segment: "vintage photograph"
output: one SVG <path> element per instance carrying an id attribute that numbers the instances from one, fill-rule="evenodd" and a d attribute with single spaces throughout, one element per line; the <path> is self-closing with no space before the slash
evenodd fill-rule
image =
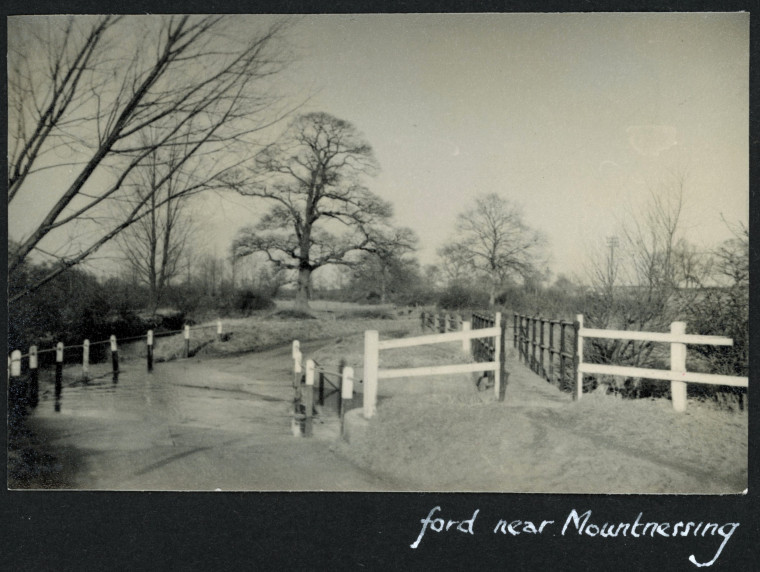
<path id="1" fill-rule="evenodd" d="M 749 13 L 555 13 L 244 15 L 32 15 L 7 17 L 8 263 L 8 488 L 13 490 L 466 492 L 644 494 L 740 494 L 748 488 L 749 262 Z"/>

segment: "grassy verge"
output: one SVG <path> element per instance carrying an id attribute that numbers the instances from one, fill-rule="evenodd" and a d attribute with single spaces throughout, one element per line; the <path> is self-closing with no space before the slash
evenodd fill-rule
<path id="1" fill-rule="evenodd" d="M 218 357 L 265 350 L 290 343 L 294 340 L 304 341 L 355 336 L 358 340 L 365 330 L 375 329 L 387 336 L 407 335 L 418 327 L 417 318 L 372 319 L 356 318 L 349 314 L 335 319 L 320 317 L 305 319 L 284 319 L 272 313 L 255 317 L 223 320 L 224 341 L 217 341 L 216 321 L 193 326 L 190 338 L 190 356 Z M 166 336 L 156 335 L 154 342 L 154 358 L 156 362 L 167 361 L 183 357 L 185 344 L 183 333 Z M 120 359 L 142 359 L 145 352 L 145 341 L 120 346 Z"/>
<path id="2" fill-rule="evenodd" d="M 733 414 L 704 403 L 690 402 L 686 414 L 675 414 L 668 400 L 628 400 L 596 395 L 558 407 L 512 407 L 494 401 L 490 392 L 457 394 L 425 394 L 412 399 L 398 395 L 381 402 L 363 440 L 336 445 L 338 451 L 363 468 L 410 484 L 412 490 L 500 490 L 516 492 L 734 492 L 740 492 L 747 483 L 748 418 L 746 413 Z"/>

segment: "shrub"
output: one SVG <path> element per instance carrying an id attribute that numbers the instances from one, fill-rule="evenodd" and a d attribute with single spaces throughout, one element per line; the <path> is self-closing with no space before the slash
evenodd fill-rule
<path id="1" fill-rule="evenodd" d="M 235 292 L 234 299 L 234 310 L 245 316 L 249 316 L 254 311 L 266 310 L 274 308 L 275 304 L 270 296 L 261 292 L 249 288 L 245 288 Z"/>
<path id="2" fill-rule="evenodd" d="M 284 309 L 276 312 L 272 315 L 278 318 L 285 319 L 303 320 L 304 319 L 316 319 L 316 317 L 309 313 L 298 310 L 292 309 Z"/>
<path id="3" fill-rule="evenodd" d="M 473 288 L 458 284 L 454 284 L 447 287 L 440 295 L 438 301 L 438 306 L 443 309 L 450 310 L 462 310 L 470 308 L 482 308 L 488 306 L 488 295 L 484 292 Z"/>
<path id="4" fill-rule="evenodd" d="M 393 313 L 383 309 L 363 309 L 345 312 L 336 315 L 336 320 L 372 319 L 382 319 L 380 320 L 394 319 Z"/>

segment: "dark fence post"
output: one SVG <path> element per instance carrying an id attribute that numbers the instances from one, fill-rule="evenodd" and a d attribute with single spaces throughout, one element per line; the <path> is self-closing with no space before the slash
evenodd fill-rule
<path id="1" fill-rule="evenodd" d="M 420 315 L 421 329 L 422 332 L 424 332 L 426 327 L 426 315 L 425 311 L 422 311 Z"/>
<path id="2" fill-rule="evenodd" d="M 513 313 L 513 347 L 518 350 L 518 315 L 515 311 L 515 313 Z"/>
<path id="3" fill-rule="evenodd" d="M 566 347 L 565 334 L 566 322 L 561 320 L 560 325 L 560 366 L 559 383 L 560 389 L 564 389 L 564 383 L 566 372 Z"/>
<path id="4" fill-rule="evenodd" d="M 554 344 L 554 331 L 555 319 L 551 319 L 549 322 L 549 380 L 552 384 L 554 381 L 554 358 L 556 346 L 555 348 Z"/>
<path id="5" fill-rule="evenodd" d="M 63 370 L 64 348 L 63 342 L 58 342 L 56 348 L 56 360 L 55 383 L 55 411 L 60 411 L 60 404 L 62 389 L 62 376 Z"/>
<path id="6" fill-rule="evenodd" d="M 578 315 L 573 323 L 573 327 L 575 335 L 574 342 L 573 376 L 576 383 L 574 395 L 574 400 L 580 400 L 583 392 L 583 379 L 582 374 L 579 374 L 580 352 L 581 350 L 579 342 L 579 331 L 582 326 L 582 315 Z"/>
<path id="7" fill-rule="evenodd" d="M 535 316 L 531 318 L 532 325 L 531 344 L 531 370 L 535 372 L 537 368 L 536 351 L 536 321 L 537 317 Z"/>
<path id="8" fill-rule="evenodd" d="M 539 373 L 542 377 L 546 377 L 545 369 L 544 364 L 545 342 L 545 336 L 544 332 L 545 326 L 545 319 L 542 317 L 540 317 L 540 354 Z"/>
<path id="9" fill-rule="evenodd" d="M 112 381 L 114 383 L 118 383 L 119 365 L 117 339 L 115 335 L 110 335 L 110 344 L 112 363 L 112 370 L 113 374 Z"/>
<path id="10" fill-rule="evenodd" d="M 505 398 L 505 393 L 508 380 L 508 374 L 506 368 L 506 361 L 505 357 L 507 320 L 506 317 L 502 317 L 499 321 L 499 326 L 501 330 L 501 335 L 499 340 L 500 348 L 499 354 L 500 382 L 498 398 L 498 402 L 503 402 Z"/>
<path id="11" fill-rule="evenodd" d="M 324 403 L 324 372 L 320 371 L 319 374 L 318 398 L 318 404 L 323 407 Z"/>
<path id="12" fill-rule="evenodd" d="M 148 330 L 147 335 L 147 371 L 152 373 L 153 365 L 153 330 Z"/>
<path id="13" fill-rule="evenodd" d="M 37 407 L 39 400 L 39 381 L 38 358 L 38 349 L 36 345 L 32 345 L 29 350 L 29 377 L 30 381 L 29 394 L 29 403 L 32 408 Z"/>

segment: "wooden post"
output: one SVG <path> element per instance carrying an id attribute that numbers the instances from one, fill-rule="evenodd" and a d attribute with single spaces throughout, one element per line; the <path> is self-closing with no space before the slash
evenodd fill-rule
<path id="1" fill-rule="evenodd" d="M 515 312 L 513 315 L 513 347 L 519 351 L 518 344 L 518 331 L 519 333 L 518 326 L 518 314 Z"/>
<path id="2" fill-rule="evenodd" d="M 469 355 L 471 352 L 472 340 L 468 338 L 462 340 L 462 348 L 465 353 Z M 471 331 L 471 321 L 462 321 L 462 332 L 467 332 Z"/>
<path id="3" fill-rule="evenodd" d="M 504 338 L 504 333 L 501 312 L 496 312 L 494 320 L 494 326 L 501 328 L 500 334 L 494 338 L 494 346 L 493 361 L 501 365 L 494 371 L 494 386 L 495 396 L 498 401 L 501 397 L 502 349 Z"/>
<path id="4" fill-rule="evenodd" d="M 341 435 L 344 435 L 344 419 L 346 411 L 352 406 L 353 396 L 353 385 L 354 371 L 352 367 L 347 367 L 342 371 L 341 386 L 340 419 L 341 421 Z"/>
<path id="5" fill-rule="evenodd" d="M 496 395 L 498 401 L 503 402 L 505 398 L 505 394 L 507 381 L 505 358 L 506 334 L 507 318 L 501 318 L 501 313 L 497 314 L 498 320 L 501 330 L 501 336 L 497 345 L 496 350 L 495 360 L 499 364 L 498 391 Z"/>
<path id="6" fill-rule="evenodd" d="M 549 381 L 554 384 L 554 356 L 555 352 L 554 339 L 554 330 L 555 320 L 550 320 L 549 323 Z"/>
<path id="7" fill-rule="evenodd" d="M 85 339 L 83 343 L 82 364 L 82 379 L 86 382 L 89 378 L 89 363 L 90 343 L 88 339 Z"/>
<path id="8" fill-rule="evenodd" d="M 560 365 L 559 386 L 561 390 L 564 386 L 564 382 L 566 371 L 566 351 L 565 332 L 566 324 L 563 320 L 560 323 Z"/>
<path id="9" fill-rule="evenodd" d="M 21 350 L 15 350 L 11 353 L 10 364 L 10 374 L 8 387 L 9 405 L 10 412 L 16 420 L 23 411 L 25 404 L 23 384 L 21 378 Z"/>
<path id="10" fill-rule="evenodd" d="M 292 342 L 292 357 L 294 361 L 294 372 L 293 387 L 297 389 L 300 383 L 301 364 L 301 360 L 300 343 L 297 339 Z"/>
<path id="11" fill-rule="evenodd" d="M 184 357 L 189 359 L 190 345 L 190 327 L 187 323 L 184 328 Z"/>
<path id="12" fill-rule="evenodd" d="M 422 333 L 423 332 L 425 331 L 426 323 L 426 314 L 423 310 L 420 315 L 421 329 Z"/>
<path id="13" fill-rule="evenodd" d="M 148 330 L 147 335 L 147 371 L 152 373 L 153 365 L 153 330 Z"/>
<path id="14" fill-rule="evenodd" d="M 671 397 L 674 410 L 678 412 L 685 412 L 687 403 L 687 382 L 671 380 Z M 686 373 L 686 345 L 682 343 L 677 343 L 671 342 L 671 371 L 682 373 Z M 686 326 L 685 322 L 673 322 L 670 329 L 671 333 L 675 335 L 681 334 L 685 334 Z"/>
<path id="15" fill-rule="evenodd" d="M 39 400 L 39 380 L 38 357 L 38 348 L 36 345 L 32 345 L 29 350 L 29 374 L 30 378 L 29 397 L 29 403 L 32 408 L 37 407 Z"/>
<path id="16" fill-rule="evenodd" d="M 112 362 L 112 375 L 113 373 L 112 382 L 114 383 L 118 383 L 119 365 L 117 339 L 115 335 L 110 335 L 110 346 Z"/>
<path id="17" fill-rule="evenodd" d="M 376 411 L 377 388 L 379 357 L 379 332 L 371 329 L 365 332 L 364 357 L 364 385 L 363 408 L 363 414 L 366 419 L 372 418 Z"/>
<path id="18" fill-rule="evenodd" d="M 320 406 L 324 406 L 324 372 L 320 371 L 318 378 L 319 379 L 318 384 L 318 403 Z"/>
<path id="19" fill-rule="evenodd" d="M 217 319 L 217 339 L 220 343 L 222 341 L 223 333 L 222 325 L 222 321 L 221 319 Z"/>
<path id="20" fill-rule="evenodd" d="M 56 346 L 56 360 L 55 383 L 55 411 L 60 411 L 60 404 L 62 389 L 62 378 L 64 354 L 64 346 L 63 342 L 58 342 Z"/>
<path id="21" fill-rule="evenodd" d="M 583 362 L 583 339 L 579 332 L 583 327 L 583 314 L 578 314 L 573 325 L 575 333 L 576 342 L 575 347 L 576 348 L 573 363 L 574 374 L 576 387 L 574 396 L 575 400 L 580 400 L 583 392 L 583 374 L 580 370 L 580 366 Z"/>
<path id="22" fill-rule="evenodd" d="M 315 362 L 310 358 L 306 363 L 305 381 L 305 385 L 303 397 L 303 403 L 305 411 L 304 426 L 304 436 L 309 437 L 312 435 L 313 413 L 314 377 L 315 371 Z"/>
<path id="23" fill-rule="evenodd" d="M 545 325 L 545 320 L 542 316 L 540 319 L 540 350 L 539 357 L 540 355 L 539 368 L 539 373 L 542 377 L 546 377 L 545 369 L 544 364 L 545 342 L 545 337 L 544 333 Z"/>

